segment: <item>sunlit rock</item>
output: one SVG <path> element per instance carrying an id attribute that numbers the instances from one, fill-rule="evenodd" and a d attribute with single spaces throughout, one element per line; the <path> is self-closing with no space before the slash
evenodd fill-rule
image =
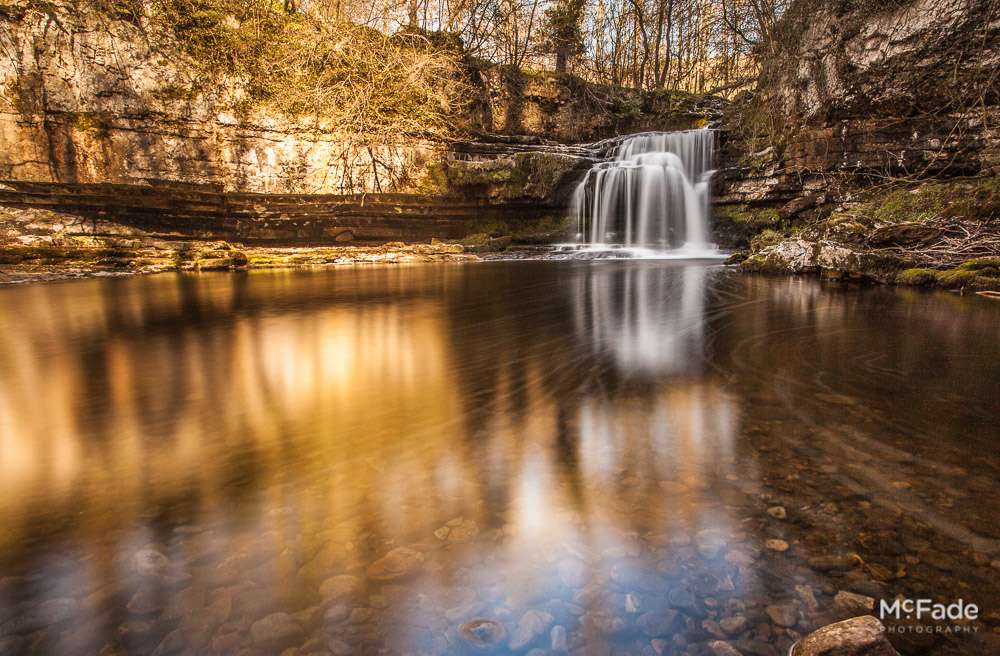
<path id="1" fill-rule="evenodd" d="M 878 619 L 872 616 L 863 616 L 846 620 L 820 628 L 799 641 L 791 652 L 791 656 L 899 656 L 888 640 L 885 628 Z"/>
<path id="2" fill-rule="evenodd" d="M 847 591 L 841 590 L 834 596 L 834 604 L 838 610 L 846 614 L 861 615 L 869 613 L 873 611 L 875 606 L 875 599 L 868 596 Z"/>

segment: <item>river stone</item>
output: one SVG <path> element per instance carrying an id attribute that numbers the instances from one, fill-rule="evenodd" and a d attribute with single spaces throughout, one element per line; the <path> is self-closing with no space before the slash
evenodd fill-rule
<path id="1" fill-rule="evenodd" d="M 244 632 L 234 629 L 219 630 L 213 638 L 211 642 L 211 648 L 215 653 L 222 654 L 235 653 L 242 641 Z"/>
<path id="2" fill-rule="evenodd" d="M 690 591 L 684 588 L 673 588 L 668 594 L 668 602 L 670 606 L 690 612 L 696 610 L 697 604 L 695 597 Z"/>
<path id="3" fill-rule="evenodd" d="M 152 548 L 144 548 L 135 553 L 132 560 L 134 566 L 137 572 L 144 575 L 162 575 L 169 568 L 170 562 L 166 556 L 157 550 Z"/>
<path id="4" fill-rule="evenodd" d="M 808 558 L 806 562 L 809 567 L 818 571 L 842 571 L 852 569 L 858 562 L 856 557 L 848 555 L 819 555 Z"/>
<path id="5" fill-rule="evenodd" d="M 129 620 L 119 625 L 117 629 L 118 635 L 123 638 L 129 637 L 133 638 L 136 636 L 145 635 L 149 633 L 154 629 L 156 625 L 153 621 L 145 620 Z"/>
<path id="6" fill-rule="evenodd" d="M 798 642 L 792 651 L 790 656 L 899 656 L 888 640 L 885 628 L 879 620 L 872 616 L 863 616 L 849 619 L 822 627 L 811 633 Z"/>
<path id="7" fill-rule="evenodd" d="M 259 646 L 270 646 L 275 647 L 291 645 L 301 640 L 304 635 L 302 627 L 288 613 L 278 612 L 267 616 L 253 623 L 250 628 L 251 635 L 255 643 Z"/>
<path id="8" fill-rule="evenodd" d="M 774 624 L 786 628 L 795 626 L 798 620 L 798 611 L 796 606 L 792 603 L 780 603 L 767 606 L 766 611 L 768 615 Z"/>
<path id="9" fill-rule="evenodd" d="M 178 628 L 167 634 L 160 642 L 156 649 L 152 652 L 152 656 L 168 656 L 179 653 L 185 648 L 186 644 L 184 629 Z"/>
<path id="10" fill-rule="evenodd" d="M 723 632 L 719 623 L 713 620 L 702 620 L 701 629 L 713 637 L 719 639 L 724 639 L 728 636 Z"/>
<path id="11" fill-rule="evenodd" d="M 374 609 L 367 607 L 357 607 L 352 609 L 348 619 L 348 623 L 356 625 L 358 624 L 362 624 L 370 620 L 374 615 Z"/>
<path id="12" fill-rule="evenodd" d="M 779 539 L 769 539 L 765 541 L 765 546 L 770 550 L 778 552 L 784 552 L 788 550 L 789 544 L 785 540 Z"/>
<path id="13" fill-rule="evenodd" d="M 330 638 L 326 643 L 328 651 L 335 656 L 349 656 L 354 653 L 354 649 L 348 643 L 336 638 Z"/>
<path id="14" fill-rule="evenodd" d="M 774 506 L 767 509 L 767 513 L 772 517 L 779 519 L 786 519 L 787 515 L 786 510 L 783 506 Z"/>
<path id="15" fill-rule="evenodd" d="M 324 621 L 330 624 L 337 624 L 347 619 L 351 613 L 351 608 L 345 604 L 341 603 L 335 603 L 327 609 L 323 616 Z"/>
<path id="16" fill-rule="evenodd" d="M 362 592 L 363 588 L 361 581 L 357 577 L 349 575 L 338 575 L 325 580 L 320 587 L 320 595 L 326 603 L 334 603 L 349 597 L 357 596 Z"/>
<path id="17" fill-rule="evenodd" d="M 868 596 L 842 590 L 834 596 L 834 603 L 836 607 L 843 612 L 855 615 L 864 615 L 873 611 L 875 606 L 875 599 Z"/>
<path id="18" fill-rule="evenodd" d="M 509 646 L 512 651 L 520 651 L 531 644 L 552 626 L 554 619 L 552 615 L 544 611 L 530 610 L 522 615 L 511 637 Z"/>
<path id="19" fill-rule="evenodd" d="M 568 637 L 566 628 L 561 625 L 555 625 L 550 632 L 550 648 L 553 653 L 563 653 L 568 652 Z"/>
<path id="20" fill-rule="evenodd" d="M 465 641 L 477 649 L 490 650 L 502 644 L 506 637 L 506 631 L 503 624 L 491 619 L 477 618 L 462 625 L 459 632 Z"/>
<path id="21" fill-rule="evenodd" d="M 736 615 L 731 617 L 726 617 L 720 620 L 719 623 L 720 628 L 727 634 L 731 636 L 739 635 L 741 633 L 748 627 L 748 621 L 746 617 L 742 615 Z"/>
<path id="22" fill-rule="evenodd" d="M 597 609 L 585 613 L 581 618 L 581 624 L 585 627 L 583 631 L 599 634 L 603 636 L 609 636 L 617 634 L 627 629 L 629 625 L 624 619 L 613 613 L 605 609 Z"/>
<path id="23" fill-rule="evenodd" d="M 672 609 L 665 609 L 663 610 L 648 612 L 640 615 L 636 621 L 636 625 L 642 633 L 651 638 L 662 637 L 668 637 L 678 629 L 683 620 L 678 612 Z"/>
<path id="24" fill-rule="evenodd" d="M 370 578 L 380 581 L 390 581 L 405 578 L 414 574 L 422 567 L 424 559 L 423 554 L 407 547 L 397 547 L 373 563 L 367 568 L 367 573 Z"/>
<path id="25" fill-rule="evenodd" d="M 812 587 L 807 585 L 796 585 L 795 590 L 798 597 L 807 611 L 810 612 L 816 612 L 819 607 L 818 601 L 816 599 Z"/>
<path id="26" fill-rule="evenodd" d="M 217 597 L 207 608 L 205 612 L 206 617 L 211 624 L 217 626 L 227 621 L 231 615 L 233 603 L 232 593 L 223 590 Z"/>
<path id="27" fill-rule="evenodd" d="M 458 543 L 466 542 L 471 540 L 478 536 L 479 532 L 479 527 L 473 520 L 462 519 L 456 524 L 448 523 L 449 532 L 446 537 L 449 542 Z"/>
<path id="28" fill-rule="evenodd" d="M 708 646 L 713 656 L 742 656 L 741 652 L 727 642 L 717 640 L 710 643 Z"/>

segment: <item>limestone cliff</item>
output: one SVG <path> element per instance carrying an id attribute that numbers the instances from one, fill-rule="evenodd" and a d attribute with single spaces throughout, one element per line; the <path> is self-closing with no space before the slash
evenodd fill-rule
<path id="1" fill-rule="evenodd" d="M 806 269 L 893 281 L 897 271 L 936 264 L 916 250 L 942 254 L 967 235 L 979 235 L 961 250 L 990 257 L 997 216 L 989 212 L 958 212 L 971 187 L 983 198 L 983 209 L 995 208 L 995 180 L 1000 168 L 1000 6 L 989 0 L 904 0 L 886 3 L 797 1 L 784 17 L 753 97 L 736 102 L 726 124 L 728 166 L 718 177 L 717 225 L 733 245 L 744 246 L 759 233 L 747 269 L 779 269 L 780 253 L 820 252 L 811 246 L 803 250 L 801 229 L 827 244 L 826 252 L 851 251 L 842 268 L 813 257 Z M 891 244 L 874 242 L 889 224 L 935 221 L 937 236 Z M 871 252 L 885 245 L 896 249 L 892 267 Z M 937 213 L 918 213 L 915 200 L 927 199 Z M 956 266 L 953 258 L 938 255 L 940 267 Z M 801 258 L 791 257 L 786 270 L 801 269 Z M 941 180 L 937 186 L 924 188 L 922 180 Z M 784 247 L 776 247 L 783 236 L 792 238 Z M 856 227 L 856 234 L 845 236 L 848 225 Z M 877 268 L 858 264 L 879 261 Z"/>
<path id="2" fill-rule="evenodd" d="M 560 146 L 558 142 L 587 141 L 658 126 L 691 127 L 716 110 L 682 94 L 639 94 L 592 86 L 570 76 L 510 71 L 468 62 L 466 73 L 474 98 L 455 118 L 457 139 L 406 137 L 370 140 L 307 116 L 291 117 L 248 101 L 239 80 L 211 85 L 198 84 L 197 69 L 173 34 L 144 15 L 117 15 L 88 2 L 14 0 L 0 9 L 0 205 L 67 213 L 87 219 L 88 234 L 144 234 L 154 236 L 305 242 L 353 239 L 374 240 L 454 238 L 486 229 L 514 231 L 561 216 L 571 183 L 591 164 L 587 149 Z M 85 222 L 56 222 L 65 229 Z"/>

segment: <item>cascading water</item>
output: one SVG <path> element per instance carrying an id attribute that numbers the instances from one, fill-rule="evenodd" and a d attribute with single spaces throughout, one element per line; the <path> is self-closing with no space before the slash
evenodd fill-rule
<path id="1" fill-rule="evenodd" d="M 639 134 L 626 139 L 617 146 L 613 160 L 595 165 L 587 174 L 574 193 L 571 210 L 578 224 L 578 241 L 592 247 L 625 246 L 663 251 L 676 250 L 696 255 L 715 253 L 715 245 L 710 243 L 709 218 L 710 179 L 713 172 L 715 131 L 707 129 L 677 132 Z"/>

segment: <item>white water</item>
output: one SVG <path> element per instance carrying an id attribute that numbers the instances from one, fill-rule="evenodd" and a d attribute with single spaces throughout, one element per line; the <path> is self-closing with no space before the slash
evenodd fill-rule
<path id="1" fill-rule="evenodd" d="M 710 242 L 709 209 L 711 176 L 714 172 L 714 131 L 705 129 L 665 133 L 645 133 L 628 138 L 618 145 L 613 160 L 594 165 L 574 192 L 571 209 L 578 226 L 577 242 L 586 250 L 624 249 L 634 256 L 719 257 L 717 247 Z"/>

